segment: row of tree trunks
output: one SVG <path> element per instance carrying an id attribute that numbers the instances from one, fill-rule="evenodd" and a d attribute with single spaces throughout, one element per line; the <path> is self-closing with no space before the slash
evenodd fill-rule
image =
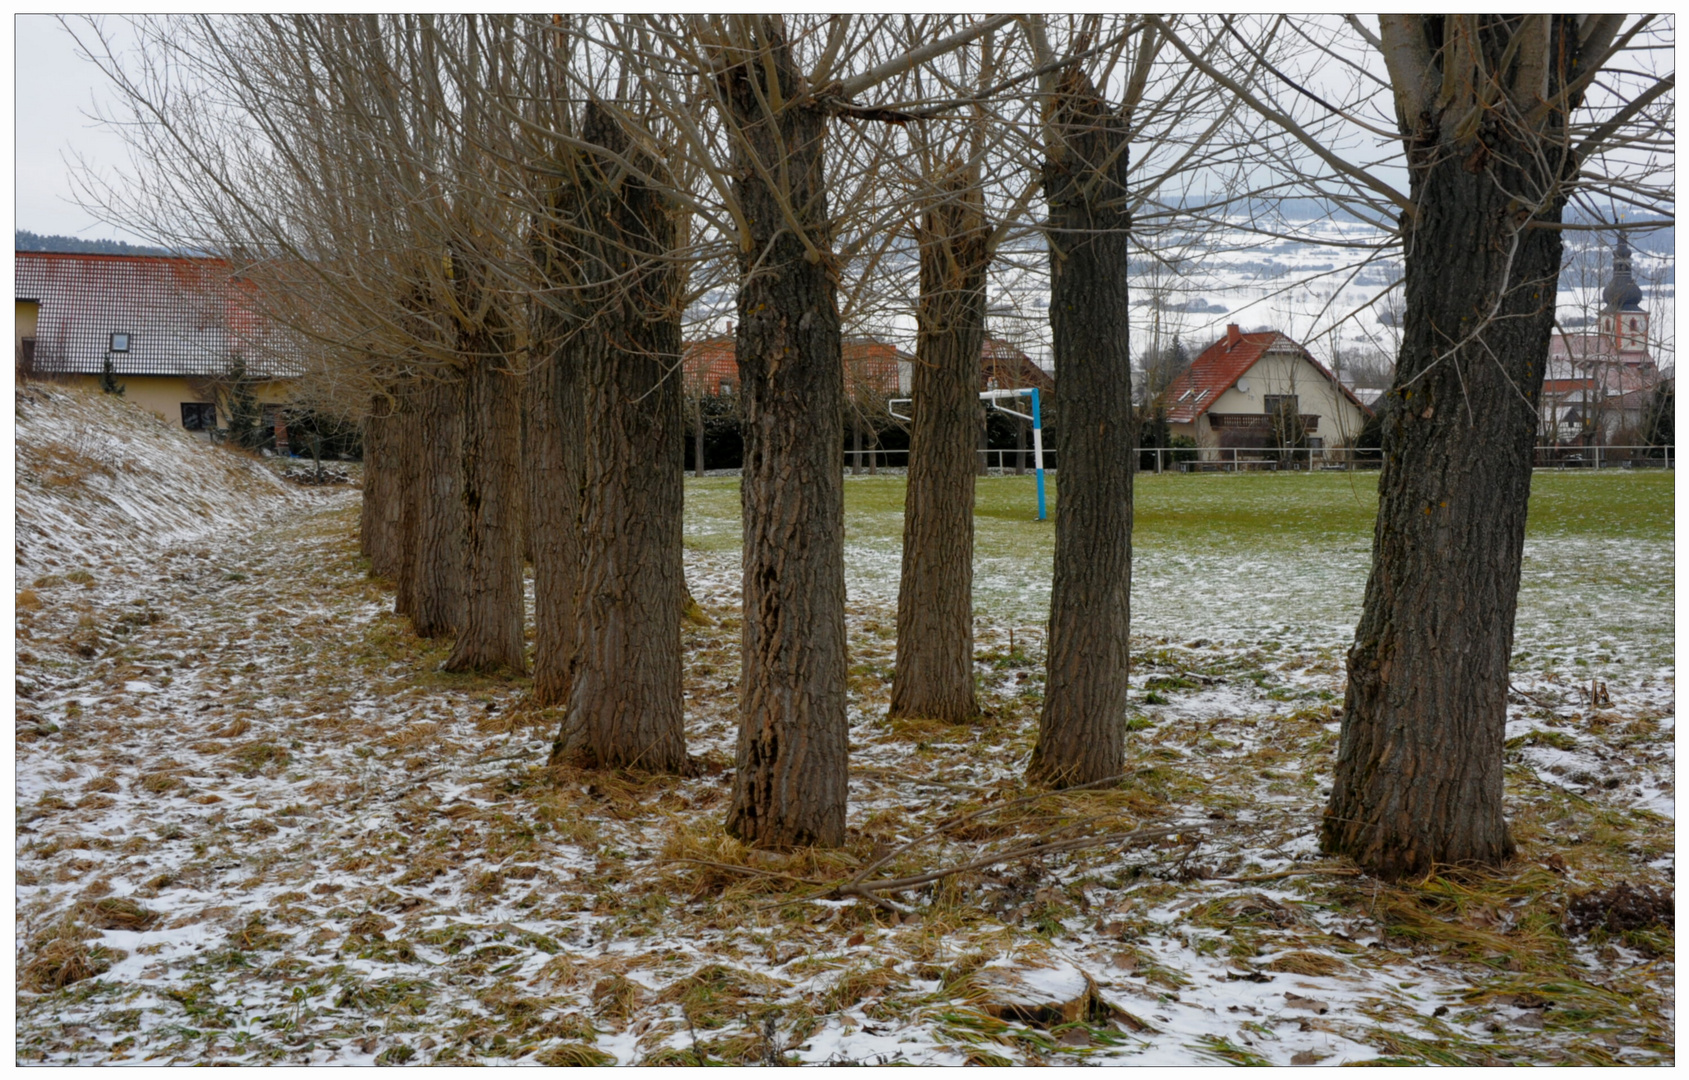
<path id="1" fill-rule="evenodd" d="M 680 367 L 682 300 L 678 267 L 671 257 L 678 245 L 681 217 L 671 201 L 627 172 L 618 161 L 631 152 L 624 132 L 600 106 L 588 104 L 582 127 L 582 140 L 615 156 L 584 153 L 576 159 L 574 221 L 566 242 L 573 248 L 582 286 L 570 297 L 578 330 L 570 334 L 569 360 L 578 370 L 585 439 L 580 506 L 580 572 L 573 660 L 558 753 L 589 767 L 634 767 L 656 771 L 681 771 L 687 760 L 684 734 L 680 620 L 687 598 L 683 567 L 683 477 L 681 443 L 685 431 Z"/>
<path id="2" fill-rule="evenodd" d="M 1077 69 L 1069 69 L 1058 86 L 1044 172 L 1051 251 L 1051 310 L 1053 354 L 1061 382 L 1061 415 L 1056 448 L 1060 465 L 1045 696 L 1029 777 L 1062 786 L 1099 781 L 1122 772 L 1128 688 L 1134 434 L 1128 335 L 1128 263 L 1130 218 L 1127 206 L 1127 124 Z"/>
<path id="3" fill-rule="evenodd" d="M 975 471 L 973 435 L 981 421 L 979 358 L 984 337 L 990 228 L 983 214 L 982 197 L 971 177 L 958 173 L 944 200 L 925 214 L 920 231 L 917 342 L 912 383 L 913 407 L 897 621 L 897 656 L 888 715 L 966 722 L 979 714 L 974 685 L 971 593 L 974 531 Z"/>
<path id="4" fill-rule="evenodd" d="M 739 248 L 737 359 L 744 398 L 745 451 L 742 478 L 743 548 L 741 719 L 736 770 L 727 824 L 729 833 L 755 846 L 839 845 L 844 838 L 847 785 L 846 652 L 844 617 L 841 333 L 823 167 L 826 116 L 804 86 L 781 25 L 767 17 L 756 22 L 757 55 L 725 70 L 720 76 L 729 113 L 740 137 L 734 141 L 734 191 L 748 231 Z M 769 102 L 784 103 L 771 116 Z"/>

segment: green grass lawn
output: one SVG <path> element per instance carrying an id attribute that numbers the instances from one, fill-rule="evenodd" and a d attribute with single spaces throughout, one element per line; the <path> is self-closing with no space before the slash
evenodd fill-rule
<path id="1" fill-rule="evenodd" d="M 1144 474 L 1137 478 L 1133 605 L 1134 632 L 1154 637 L 1259 640 L 1265 635 L 1300 647 L 1340 648 L 1350 640 L 1369 566 L 1377 474 Z M 1662 472 L 1544 472 L 1534 478 L 1519 618 L 1518 651 L 1546 662 L 1574 663 L 1579 656 L 1603 654 L 1650 668 L 1671 664 L 1673 637 L 1673 474 Z M 975 611 L 986 620 L 1036 630 L 1046 618 L 1054 522 L 1037 522 L 1034 478 L 1030 476 L 981 478 L 976 493 Z M 895 605 L 900 566 L 905 481 L 902 476 L 861 476 L 846 480 L 846 576 L 853 602 Z M 732 477 L 687 481 L 687 543 L 696 550 L 735 554 L 740 544 L 738 480 Z M 1057 484 L 1050 478 L 1050 506 L 1053 519 Z"/>

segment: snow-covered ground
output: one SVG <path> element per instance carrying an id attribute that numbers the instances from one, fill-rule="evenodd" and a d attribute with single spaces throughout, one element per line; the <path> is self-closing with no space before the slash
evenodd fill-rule
<path id="1" fill-rule="evenodd" d="M 18 1060 L 75 1063 L 1018 1063 L 1673 1062 L 1674 997 L 1669 933 L 1574 935 L 1562 928 L 1570 898 L 1620 880 L 1669 885 L 1675 864 L 1669 543 L 1605 544 L 1561 556 L 1535 536 L 1525 589 L 1509 739 L 1509 810 L 1521 858 L 1501 875 L 1384 886 L 1318 856 L 1314 836 L 1336 738 L 1342 651 L 1366 557 L 1348 538 L 1239 566 L 1224 547 L 1139 548 L 1129 784 L 1020 803 L 1041 685 L 1041 558 L 982 519 L 977 655 L 984 719 L 969 728 L 883 719 L 893 661 L 896 563 L 894 520 L 851 517 L 851 832 L 843 852 L 749 853 L 721 832 L 734 746 L 737 626 L 736 499 L 715 480 L 689 486 L 687 580 L 716 625 L 686 628 L 688 739 L 700 773 L 687 779 L 544 770 L 558 716 L 526 705 L 524 681 L 442 675 L 443 644 L 416 640 L 356 558 L 356 491 L 289 488 L 253 460 L 202 445 L 118 402 L 57 391 L 19 404 L 17 864 Z M 897 897 L 907 915 L 821 895 L 852 868 L 908 843 L 887 872 L 940 869 L 1044 835 L 1097 835 L 1156 827 L 1153 837 L 1010 861 Z M 1067 1016 L 1021 1016 L 1005 1008 L 1029 998 L 1082 1002 Z M 1645 573 L 1665 574 L 1664 600 L 1633 585 Z"/>

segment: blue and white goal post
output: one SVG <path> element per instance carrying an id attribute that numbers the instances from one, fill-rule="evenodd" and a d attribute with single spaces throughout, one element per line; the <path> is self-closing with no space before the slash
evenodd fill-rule
<path id="1" fill-rule="evenodd" d="M 1037 501 L 1037 516 L 1040 521 L 1047 520 L 1045 473 L 1043 456 L 1040 396 L 1037 388 L 993 390 L 981 392 L 980 397 L 986 407 L 1029 422 L 1032 429 Z M 897 398 L 887 402 L 889 415 L 908 423 L 912 418 L 899 413 L 893 406 L 912 405 L 912 398 Z M 1000 402 L 1016 400 L 1023 397 L 1030 399 L 1030 415 L 1005 407 Z"/>
<path id="2" fill-rule="evenodd" d="M 979 395 L 989 408 L 1029 422 L 1032 429 L 1033 450 L 1036 482 L 1038 521 L 1047 520 L 1045 473 L 1043 456 L 1040 396 L 1037 388 L 988 390 Z M 1030 415 L 1004 406 L 1001 402 L 1017 400 L 1022 397 L 1030 398 Z"/>

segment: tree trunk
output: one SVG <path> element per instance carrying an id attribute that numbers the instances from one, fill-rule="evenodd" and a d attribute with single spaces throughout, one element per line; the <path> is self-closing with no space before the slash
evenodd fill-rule
<path id="1" fill-rule="evenodd" d="M 371 576 L 391 578 L 398 561 L 395 535 L 397 495 L 398 491 L 393 440 L 396 425 L 391 399 L 379 394 L 373 396 L 363 427 L 363 478 L 360 514 L 360 551 L 369 560 Z"/>
<path id="2" fill-rule="evenodd" d="M 1015 475 L 1020 476 L 1025 475 L 1026 423 L 1016 418 L 1015 423 L 1016 438 Z"/>
<path id="3" fill-rule="evenodd" d="M 580 330 L 571 335 L 573 360 L 579 365 L 586 427 L 581 513 L 582 570 L 577 612 L 576 653 L 558 751 L 589 767 L 679 772 L 685 767 L 680 619 L 686 607 L 682 541 L 684 416 L 680 373 L 682 301 L 678 266 L 670 258 L 677 246 L 678 208 L 610 160 L 585 156 L 576 171 L 579 186 L 578 215 L 570 234 L 586 287 L 573 293 Z M 603 109 L 588 105 L 581 139 L 623 157 L 630 153 L 626 136 Z"/>
<path id="4" fill-rule="evenodd" d="M 843 382 L 839 312 L 830 262 L 831 239 L 822 168 L 826 127 L 824 112 L 808 96 L 782 31 L 772 19 L 760 21 L 760 54 L 722 73 L 723 89 L 738 135 L 734 145 L 735 193 L 749 230 L 740 249 L 737 350 L 745 413 L 741 726 L 728 829 L 733 836 L 760 847 L 843 843 L 847 792 L 846 650 L 844 621 L 842 428 Z M 812 259 L 780 210 L 781 194 L 820 257 Z M 786 188 L 777 194 L 751 157 L 773 167 Z M 776 118 L 767 117 L 763 100 L 786 102 Z M 780 82 L 772 96 L 764 81 L 771 75 Z"/>
<path id="5" fill-rule="evenodd" d="M 984 410 L 978 410 L 975 428 L 977 434 L 976 475 L 983 477 L 989 475 L 989 418 Z"/>
<path id="6" fill-rule="evenodd" d="M 989 234 L 977 188 L 963 178 L 949 200 L 926 212 L 920 236 L 920 293 L 912 390 L 913 404 L 897 624 L 897 657 L 888 716 L 926 717 L 960 724 L 979 715 L 974 686 L 971 600 L 975 487 L 973 440 L 982 416 L 978 387 L 986 305 L 986 272 L 990 261 Z"/>
<path id="7" fill-rule="evenodd" d="M 702 406 L 702 398 L 703 392 L 701 388 L 694 402 L 696 423 L 694 460 L 695 476 L 700 479 L 704 478 L 706 474 L 705 449 L 705 433 Z"/>
<path id="8" fill-rule="evenodd" d="M 404 590 L 414 631 L 423 638 L 454 635 L 465 619 L 464 564 L 465 518 L 463 496 L 463 382 L 460 374 L 452 372 L 428 380 L 418 388 L 418 411 L 415 436 L 416 468 L 410 528 L 413 544 L 410 590 Z"/>
<path id="9" fill-rule="evenodd" d="M 469 363 L 464 377 L 463 496 L 465 519 L 463 577 L 466 592 L 465 615 L 454 649 L 443 667 L 450 671 L 489 671 L 503 667 L 518 675 L 526 673 L 522 563 L 520 433 L 521 387 L 519 377 L 507 369 L 508 337 L 495 331 L 486 330 L 466 335 L 462 349 Z"/>
<path id="10" fill-rule="evenodd" d="M 392 576 L 395 592 L 394 610 L 396 614 L 413 619 L 418 595 L 416 573 L 419 540 L 418 509 L 421 503 L 422 470 L 417 385 L 408 381 L 396 387 L 393 403 L 393 413 L 387 439 L 394 463 L 392 473 L 393 533 L 394 551 Z"/>
<path id="11" fill-rule="evenodd" d="M 852 475 L 860 475 L 862 471 L 862 435 L 860 419 L 853 404 L 851 411 L 851 422 L 853 450 L 851 468 Z"/>
<path id="12" fill-rule="evenodd" d="M 533 561 L 535 604 L 535 645 L 532 697 L 540 707 L 557 706 L 567 701 L 570 665 L 576 633 L 576 598 L 581 578 L 580 507 L 584 446 L 584 419 L 580 399 L 578 366 L 564 342 L 567 334 L 558 315 L 546 300 L 534 311 L 535 353 L 542 358 L 524 381 L 524 406 L 528 419 L 528 522 Z"/>
<path id="13" fill-rule="evenodd" d="M 1488 121 L 1468 143 L 1438 136 L 1435 121 L 1409 117 L 1410 193 L 1418 212 L 1407 220 L 1404 333 L 1393 387 L 1382 403 L 1383 457 L 1371 572 L 1348 665 L 1348 684 L 1333 788 L 1321 833 L 1324 850 L 1353 857 L 1366 871 L 1389 879 L 1425 874 L 1440 865 L 1499 864 L 1515 851 L 1503 814 L 1503 763 L 1509 670 L 1540 392 L 1552 329 L 1563 239 L 1558 224 L 1566 196 L 1558 181 L 1576 170 L 1565 154 L 1563 116 L 1536 130 Z M 1549 96 L 1563 84 L 1575 55 L 1576 23 L 1558 17 Z M 1493 63 L 1507 44 L 1495 21 L 1474 39 Z M 1532 108 L 1544 95 L 1535 85 L 1521 89 L 1522 109 Z"/>
<path id="14" fill-rule="evenodd" d="M 1126 208 L 1127 180 L 1126 125 L 1079 72 L 1070 69 L 1059 88 L 1045 165 L 1052 267 L 1050 312 L 1062 410 L 1056 446 L 1060 468 L 1045 699 L 1028 777 L 1061 786 L 1097 781 L 1122 772 L 1128 687 L 1132 513 L 1133 419 L 1128 341 L 1128 263 L 1130 218 Z"/>

